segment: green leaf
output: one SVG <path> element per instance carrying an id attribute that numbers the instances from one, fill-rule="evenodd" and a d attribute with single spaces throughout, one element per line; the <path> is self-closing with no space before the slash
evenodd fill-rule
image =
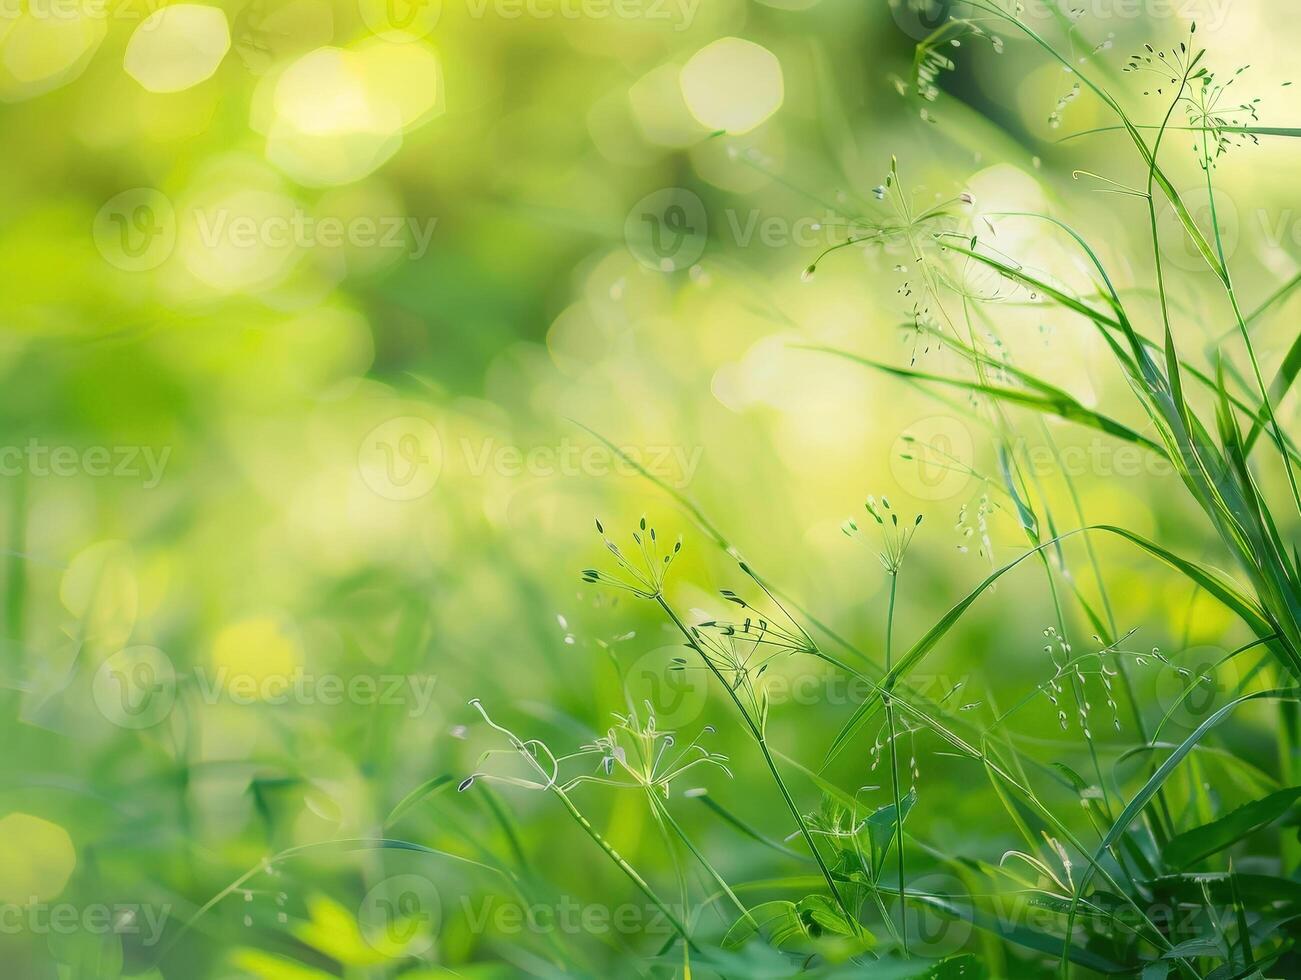
<path id="1" fill-rule="evenodd" d="M 1209 893 L 1213 901 L 1226 904 L 1233 900 L 1235 890 L 1244 901 L 1257 905 L 1301 907 L 1301 882 L 1269 875 L 1219 872 L 1206 873 L 1184 873 L 1159 877 L 1144 883 L 1156 893 L 1184 903 L 1200 903 L 1204 901 L 1204 894 Z"/>
<path id="2" fill-rule="evenodd" d="M 796 910 L 809 934 L 816 937 L 828 933 L 844 936 L 854 936 L 853 926 L 840 911 L 830 897 L 821 895 L 809 895 L 796 904 Z"/>
<path id="3" fill-rule="evenodd" d="M 776 900 L 751 907 L 746 915 L 741 916 L 729 929 L 722 941 L 722 949 L 727 950 L 736 950 L 747 944 L 756 936 L 766 931 L 769 936 L 773 936 L 785 928 L 794 915 L 795 907 L 794 903 L 783 900 Z"/>
<path id="4" fill-rule="evenodd" d="M 867 820 L 867 828 L 874 861 L 874 870 L 878 869 L 889 851 L 890 847 L 896 836 L 896 824 L 906 821 L 910 812 L 917 801 L 917 792 L 914 786 L 900 801 L 900 810 L 902 814 L 902 820 L 897 820 L 895 807 L 892 802 L 876 810 Z"/>
<path id="5" fill-rule="evenodd" d="M 1001 475 L 1006 489 L 1014 504 L 1022 527 L 1027 533 L 1037 540 L 1039 532 L 1037 520 L 1028 503 L 1022 499 L 1021 495 L 1017 488 L 1010 469 L 1008 454 L 1004 445 L 1000 445 L 998 455 Z"/>
<path id="6" fill-rule="evenodd" d="M 1301 796 L 1301 787 L 1292 787 L 1274 793 L 1240 807 L 1219 819 L 1180 834 L 1169 841 L 1161 853 L 1167 865 L 1181 870 L 1227 848 L 1267 826 L 1284 815 Z"/>
<path id="7" fill-rule="evenodd" d="M 1213 937 L 1195 937 L 1178 944 L 1163 954 L 1162 959 L 1172 959 L 1189 958 L 1202 956 L 1223 957 L 1224 952 L 1219 941 Z"/>
<path id="8" fill-rule="evenodd" d="M 808 895 L 797 903 L 781 900 L 763 903 L 750 909 L 748 915 L 739 917 L 721 941 L 724 950 L 740 949 L 758 935 L 764 935 L 772 946 L 782 949 L 805 950 L 824 937 L 838 937 L 852 941 L 858 949 L 868 949 L 876 942 L 871 934 L 860 927 L 859 936 L 829 896 Z"/>
<path id="9" fill-rule="evenodd" d="M 1293 127 L 1247 126 L 1177 126 L 1135 125 L 1133 130 L 1158 130 L 1221 133 L 1234 133 L 1295 138 L 1301 137 L 1301 128 Z M 1091 135 L 1104 133 L 1125 131 L 1126 127 L 1118 125 L 1091 128 L 1070 134 L 1059 139 L 1058 142 L 1065 142 Z"/>
<path id="10" fill-rule="evenodd" d="M 395 824 L 414 807 L 425 799 L 440 792 L 453 782 L 453 776 L 444 774 L 432 778 L 421 784 L 405 796 L 393 809 L 384 822 L 385 829 L 389 829 Z"/>
<path id="11" fill-rule="evenodd" d="M 765 835 L 718 803 L 709 794 L 705 793 L 695 797 L 696 800 L 706 806 L 726 822 L 749 838 L 784 855 L 801 860 L 812 860 L 808 854 L 795 851 Z"/>
<path id="12" fill-rule="evenodd" d="M 1020 379 L 1032 385 L 1032 390 L 1021 389 L 935 375 L 885 364 L 835 348 L 816 346 L 798 345 L 799 349 L 831 354 L 910 381 L 951 386 L 987 395 L 1001 401 L 1084 425 L 1120 439 L 1137 444 L 1163 456 L 1165 452 L 1163 447 L 1122 424 L 1085 407 L 1067 392 L 1039 380 L 1023 372 L 1016 374 Z"/>
<path id="13" fill-rule="evenodd" d="M 931 966 L 927 972 L 918 975 L 918 980 L 985 980 L 989 975 L 985 966 L 975 954 L 964 953 L 949 956 Z"/>
<path id="14" fill-rule="evenodd" d="M 1157 185 L 1161 188 L 1188 236 L 1212 270 L 1223 282 L 1228 283 L 1228 274 L 1208 240 L 1194 220 L 1183 200 L 1165 174 L 1153 163 L 1151 171 Z M 1132 134 L 1135 140 L 1139 139 L 1136 132 Z"/>
<path id="15" fill-rule="evenodd" d="M 1242 900 L 1241 894 L 1237 886 L 1236 878 L 1230 872 L 1230 885 L 1240 947 L 1244 964 L 1249 967 L 1253 965 L 1255 956 L 1251 940 L 1251 932 L 1247 917 L 1247 912 Z"/>
<path id="16" fill-rule="evenodd" d="M 996 935 L 1013 944 L 1043 953 L 1059 954 L 1064 946 L 1061 938 L 1018 923 L 1006 915 L 992 915 L 976 907 L 957 904 L 948 899 L 937 896 L 918 895 L 914 898 L 910 895 L 910 900 L 921 902 L 949 915 L 969 922 L 977 928 Z M 1101 973 L 1115 974 L 1124 971 L 1122 966 L 1074 943 L 1067 943 L 1068 958 L 1079 965 Z"/>
<path id="17" fill-rule="evenodd" d="M 975 953 L 959 953 L 940 960 L 923 973 L 917 973 L 916 980 L 985 980 L 990 973 Z"/>
<path id="18" fill-rule="evenodd" d="M 1286 396 L 1301 369 L 1301 332 L 1299 332 L 1288 351 L 1269 389 L 1270 400 L 1277 405 Z M 1249 452 L 1264 427 L 1262 419 L 1257 415 L 1253 421 L 1252 427 L 1244 442 L 1245 448 Z"/>
<path id="19" fill-rule="evenodd" d="M 919 641 L 902 656 L 885 676 L 880 684 L 860 705 L 834 738 L 825 758 L 823 769 L 835 758 L 853 736 L 872 716 L 876 707 L 881 704 L 882 691 L 891 690 L 897 682 L 939 642 L 957 622 L 969 606 L 986 591 L 1002 576 L 1030 557 L 1057 541 L 1054 539 L 1024 553 L 993 572 L 947 612 Z"/>
<path id="20" fill-rule="evenodd" d="M 1217 710 L 1203 721 L 1155 770 L 1144 785 L 1127 804 L 1103 838 L 1090 863 L 1075 886 L 1071 909 L 1066 929 L 1068 935 L 1074 928 L 1077 908 L 1083 894 L 1104 854 L 1126 830 L 1182 761 L 1192 750 L 1204 735 L 1240 705 L 1249 701 L 1263 699 L 1296 702 L 1301 691 L 1298 687 L 1254 692 L 1240 696 Z"/>
<path id="21" fill-rule="evenodd" d="M 1110 525 L 1096 525 L 1097 529 L 1116 534 L 1128 540 L 1185 575 L 1226 606 L 1238 614 L 1258 636 L 1268 636 L 1274 632 L 1259 606 L 1218 573 L 1211 569 L 1180 557 L 1138 534 L 1121 527 Z"/>
<path id="22" fill-rule="evenodd" d="M 891 690 L 954 626 L 970 605 L 1002 577 L 1026 559 L 1077 533 L 1099 530 L 1119 535 L 1181 572 L 1243 618 L 1258 636 L 1272 635 L 1273 631 L 1260 608 L 1221 576 L 1209 569 L 1174 554 L 1136 533 L 1113 525 L 1091 525 L 1056 536 L 1029 550 L 993 572 L 947 612 L 920 640 L 900 658 L 879 684 L 860 705 L 834 738 L 823 762 L 823 770 L 843 750 L 853 736 L 874 714 L 881 702 L 882 692 Z"/>

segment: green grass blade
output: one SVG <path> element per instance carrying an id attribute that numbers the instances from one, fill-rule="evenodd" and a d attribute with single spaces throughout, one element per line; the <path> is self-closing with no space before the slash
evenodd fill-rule
<path id="1" fill-rule="evenodd" d="M 1090 525 L 1057 536 L 1031 549 L 994 571 L 954 606 L 887 672 L 880 685 L 858 707 L 832 741 L 821 766 L 824 770 L 844 748 L 861 727 L 870 719 L 881 702 L 882 691 L 888 691 L 947 634 L 972 604 L 1000 578 L 1028 558 L 1075 534 L 1097 530 L 1119 535 L 1188 577 L 1246 621 L 1259 636 L 1268 636 L 1274 632 L 1263 612 L 1252 600 L 1214 571 L 1177 555 L 1134 532 L 1112 525 Z"/>
<path id="2" fill-rule="evenodd" d="M 1270 397 L 1273 402 L 1278 403 L 1285 398 L 1297 376 L 1301 371 L 1301 332 L 1298 332 L 1281 365 L 1270 387 Z M 1259 417 L 1255 417 L 1251 428 L 1244 441 L 1245 450 L 1249 453 L 1260 433 L 1265 428 L 1263 420 Z"/>
<path id="3" fill-rule="evenodd" d="M 1162 851 L 1162 857 L 1166 864 L 1177 870 L 1183 870 L 1210 856 L 1226 849 L 1246 837 L 1263 829 L 1287 813 L 1301 796 L 1301 787 L 1290 787 L 1244 805 L 1213 822 L 1191 829 L 1171 839 Z"/>
<path id="4" fill-rule="evenodd" d="M 1261 637 L 1270 636 L 1275 633 L 1264 612 L 1259 605 L 1221 575 L 1209 568 L 1178 556 L 1152 541 L 1130 530 L 1112 525 L 1093 525 L 1094 528 L 1121 536 L 1183 574 L 1236 613 Z"/>
<path id="5" fill-rule="evenodd" d="M 1260 136 L 1272 136 L 1292 138 L 1301 138 L 1301 128 L 1293 127 L 1251 126 L 1218 126 L 1212 127 L 1141 125 L 1134 124 L 1132 128 L 1139 131 L 1150 130 L 1163 130 L 1187 132 L 1231 133 Z M 1056 142 L 1062 143 L 1092 135 L 1115 132 L 1127 132 L 1127 127 L 1120 125 L 1089 128 L 1063 137 Z"/>
<path id="6" fill-rule="evenodd" d="M 1038 393 L 957 378 L 945 377 L 889 365 L 834 348 L 811 345 L 793 345 L 798 349 L 832 354 L 871 368 L 905 379 L 933 384 L 941 384 L 987 395 L 1001 401 L 1074 422 L 1141 446 L 1161 455 L 1166 455 L 1163 447 L 1119 422 L 1085 407 L 1066 392 L 1039 380 L 1024 372 L 1016 372 L 1019 377 L 1031 384 Z"/>
<path id="7" fill-rule="evenodd" d="M 1301 688 L 1287 688 L 1254 692 L 1240 696 L 1218 709 L 1204 720 L 1161 764 L 1126 806 L 1101 841 L 1089 867 L 1085 869 L 1075 888 L 1066 930 L 1068 937 L 1073 929 L 1079 903 L 1087 886 L 1091 882 L 1096 864 L 1146 806 L 1172 773 L 1203 737 L 1209 731 L 1240 705 L 1249 701 L 1264 699 L 1287 701 L 1301 700 Z M 1063 947 L 1063 960 L 1067 954 Z"/>
<path id="8" fill-rule="evenodd" d="M 1003 939 L 1023 948 L 1043 953 L 1059 954 L 1062 949 L 1062 940 L 1058 937 L 1009 920 L 1003 916 L 992 915 L 975 908 L 962 908 L 947 899 L 936 896 L 915 895 L 910 896 L 913 900 L 940 910 L 956 918 L 968 921 L 977 928 L 994 933 Z M 1069 943 L 1067 955 L 1071 962 L 1090 970 L 1113 975 L 1128 972 L 1128 968 L 1073 943 Z"/>
<path id="9" fill-rule="evenodd" d="M 447 774 L 443 774 L 425 781 L 410 792 L 394 807 L 385 820 L 383 826 L 387 829 L 392 827 L 418 804 L 428 798 L 437 794 L 444 789 L 454 783 L 454 776 Z"/>

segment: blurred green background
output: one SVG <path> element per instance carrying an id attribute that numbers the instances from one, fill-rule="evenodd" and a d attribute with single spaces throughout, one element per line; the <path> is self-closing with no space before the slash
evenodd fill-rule
<path id="1" fill-rule="evenodd" d="M 1020 210 L 1069 215 L 1151 314 L 1143 212 L 1077 170 L 1142 181 L 1114 133 L 1059 141 L 1107 122 L 1094 102 L 1070 99 L 1072 78 L 1018 39 L 957 50 L 939 102 L 918 101 L 910 83 L 916 30 L 908 10 L 844 0 L 434 0 L 258 0 L 208 5 L 13 0 L 0 23 L 0 136 L 8 150 L 0 188 L 3 603 L 0 950 L 5 976 L 356 977 L 547 974 L 559 939 L 568 972 L 627 976 L 670 937 L 651 923 L 602 930 L 519 924 L 501 875 L 442 856 L 392 849 L 309 848 L 258 872 L 259 862 L 299 845 L 386 836 L 497 865 L 527 854 L 545 911 L 645 903 L 546 793 L 440 793 L 384 824 L 395 805 L 429 778 L 468 775 L 496 740 L 467 701 L 479 697 L 496 721 L 563 754 L 591 740 L 630 699 L 652 701 L 660 726 L 691 734 L 709 723 L 737 778 L 702 770 L 696 785 L 775 839 L 794 829 L 717 689 L 665 670 L 681 643 L 650 607 L 579 581 L 605 555 L 592 517 L 623 543 L 644 513 L 667 540 L 685 537 L 668 594 L 697 620 L 724 614 L 718 590 L 753 588 L 685 510 L 582 428 L 594 428 L 702 508 L 756 568 L 879 662 L 886 582 L 874 548 L 840 533 L 870 492 L 924 519 L 901 577 L 897 633 L 907 643 L 1023 543 L 1014 514 L 976 474 L 997 471 L 978 417 L 897 381 L 793 346 L 822 343 L 948 375 L 956 364 L 912 329 L 906 251 L 852 247 L 800 273 L 862 218 L 894 213 L 874 192 L 897 156 L 901 193 L 921 207 L 969 192 L 971 224 L 996 226 L 998 248 L 1087 293 L 1086 270 L 1040 223 L 985 215 Z M 1069 34 L 1077 56 L 1114 80 L 1130 49 L 1179 40 L 1194 13 L 1221 68 L 1255 63 L 1239 83 L 1268 120 L 1295 120 L 1301 94 L 1282 86 L 1301 28 L 1264 0 L 1208 3 L 1175 15 L 1092 9 Z M 1054 617 L 1042 580 L 1029 573 L 1005 579 L 938 651 L 917 683 L 986 722 L 1052 673 L 1042 634 Z M 1072 428 L 1053 429 L 1071 451 L 1082 511 L 1043 472 L 1062 524 L 1121 523 L 1202 560 L 1222 560 L 1167 472 Z M 1231 203 L 1238 288 L 1253 306 L 1298 270 L 1301 230 L 1287 146 L 1234 149 L 1216 173 Z M 1137 644 L 1198 665 L 1246 636 L 1229 615 L 1131 549 L 1099 540 L 1118 621 Z M 998 329 L 1019 360 L 1081 398 L 1144 426 L 1103 345 L 1083 327 L 1015 296 L 999 308 Z M 996 863 L 1014 838 L 980 773 L 918 735 L 915 834 L 942 850 Z M 773 744 L 813 766 L 863 693 L 794 660 L 773 668 L 792 685 L 773 705 Z M 642 799 L 589 787 L 574 794 L 603 835 L 672 896 L 673 865 Z M 669 805 L 729 881 L 792 874 L 786 857 L 737 834 L 678 785 Z M 1168 253 L 1183 349 L 1200 362 L 1233 323 L 1211 275 L 1177 242 Z M 1024 748 L 1048 761 L 1078 758 L 1079 738 L 1040 697 L 1019 716 Z M 395 876 L 419 875 L 418 928 L 399 949 L 374 937 Z M 1296 300 L 1283 300 L 1253 327 L 1271 368 L 1295 334 Z M 1243 711 L 1232 734 L 1244 758 L 1271 757 L 1270 718 Z M 884 782 L 869 766 L 870 734 L 831 771 L 847 789 Z M 1183 685 L 1155 660 L 1137 682 L 1157 718 Z M 1099 694 L 1094 733 L 1117 754 L 1135 739 L 1126 718 L 1116 732 Z M 960 460 L 906 459 L 909 435 Z M 1191 188 L 1201 180 L 1192 152 L 1170 167 Z M 694 912 L 707 934 L 728 926 L 713 906 Z M 801 806 L 817 809 L 817 787 L 793 774 Z M 1033 969 L 989 950 L 997 975 Z M 1136 119 L 1158 112 L 1128 84 Z M 514 839 L 492 816 L 494 804 L 514 814 Z M 966 933 L 938 953 L 982 946 Z M 1279 417 L 1296 433 L 1295 401 Z"/>

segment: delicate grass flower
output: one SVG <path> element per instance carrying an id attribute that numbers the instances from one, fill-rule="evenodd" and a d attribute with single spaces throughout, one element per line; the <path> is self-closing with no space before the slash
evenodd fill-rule
<path id="1" fill-rule="evenodd" d="M 912 520 L 900 521 L 898 514 L 891 507 L 888 498 L 882 497 L 879 502 L 874 496 L 867 496 L 865 507 L 871 519 L 877 526 L 881 535 L 882 549 L 879 555 L 880 561 L 889 575 L 897 576 L 911 544 L 913 536 L 923 520 L 923 515 L 917 513 Z M 842 530 L 848 537 L 855 537 L 861 533 L 860 525 L 851 518 L 842 525 Z"/>
<path id="2" fill-rule="evenodd" d="M 595 523 L 597 531 L 601 534 L 607 551 L 614 557 L 619 570 L 612 574 L 593 568 L 582 571 L 582 580 L 589 584 L 598 584 L 630 592 L 641 598 L 653 599 L 661 594 L 668 570 L 682 549 L 683 543 L 680 535 L 670 548 L 663 551 L 655 528 L 642 516 L 638 530 L 631 535 L 637 548 L 634 558 L 630 558 L 605 534 L 605 530 L 599 518 Z"/>

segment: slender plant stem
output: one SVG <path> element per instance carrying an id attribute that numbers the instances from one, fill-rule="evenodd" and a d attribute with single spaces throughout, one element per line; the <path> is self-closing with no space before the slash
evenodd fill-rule
<path id="1" fill-rule="evenodd" d="M 662 593 L 656 593 L 655 599 L 663 611 L 683 635 L 692 649 L 698 654 L 717 679 L 732 700 L 760 750 L 778 788 L 820 870 L 837 905 L 855 932 L 862 932 L 857 916 L 847 905 L 838 888 L 829 868 L 814 841 L 803 816 L 786 786 L 768 747 L 764 733 L 750 716 L 732 688 L 696 641 L 691 632 L 664 598 Z"/>
<path id="2" fill-rule="evenodd" d="M 652 805 L 669 828 L 673 830 L 689 851 L 748 921 L 754 923 L 749 911 L 737 896 L 730 886 L 689 837 L 681 826 L 673 817 L 667 806 L 652 790 L 648 790 L 648 796 Z"/>
<path id="3" fill-rule="evenodd" d="M 902 812 L 894 711 L 891 696 L 887 693 L 883 700 L 889 735 L 892 789 L 895 811 L 895 832 L 899 901 L 900 933 L 904 958 L 910 958 L 907 933 L 904 842 L 902 826 L 904 816 Z M 892 667 L 892 647 L 893 625 L 897 591 L 898 573 L 897 569 L 889 573 L 890 584 L 888 609 L 886 622 L 885 663 L 887 675 Z"/>
<path id="4" fill-rule="evenodd" d="M 570 814 L 588 835 L 660 911 L 683 939 L 686 945 L 699 952 L 685 927 L 674 913 L 665 905 L 652 888 L 640 875 L 596 829 L 584 815 L 580 812 L 566 793 L 559 786 L 552 786 L 551 790 L 561 801 Z"/>

